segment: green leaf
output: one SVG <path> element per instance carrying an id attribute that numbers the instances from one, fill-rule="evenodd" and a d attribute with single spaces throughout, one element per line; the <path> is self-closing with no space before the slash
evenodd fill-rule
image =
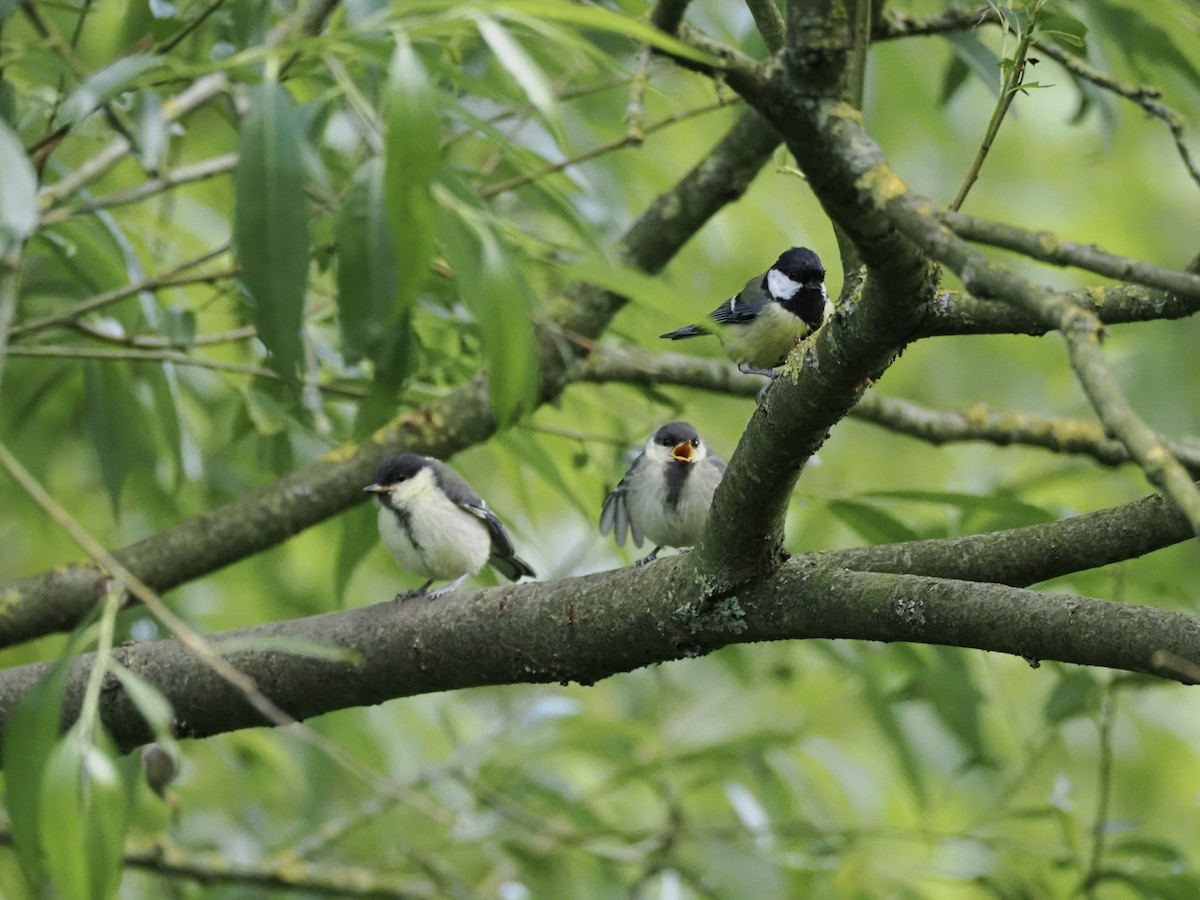
<path id="1" fill-rule="evenodd" d="M 529 101 L 541 114 L 543 119 L 561 144 L 562 133 L 561 120 L 553 86 L 540 67 L 507 29 L 493 19 L 480 15 L 475 21 L 480 34 L 500 64 L 520 87 Z"/>
<path id="2" fill-rule="evenodd" d="M 97 454 L 103 483 L 109 494 L 115 514 L 118 510 L 121 491 L 128 474 L 154 458 L 153 443 L 147 431 L 145 416 L 133 393 L 133 381 L 126 364 L 114 361 L 98 362 L 91 360 L 84 362 L 84 418 Z"/>
<path id="3" fill-rule="evenodd" d="M 164 335 L 173 347 L 184 348 L 191 346 L 195 339 L 197 323 L 195 314 L 192 310 L 172 305 L 165 310 L 162 325 Z"/>
<path id="4" fill-rule="evenodd" d="M 441 229 L 447 256 L 454 271 L 460 297 L 470 310 L 478 325 L 488 374 L 492 405 L 497 422 L 501 427 L 510 424 L 533 405 L 537 390 L 536 349 L 529 307 L 529 290 L 515 265 L 489 227 L 481 222 L 466 223 L 458 216 L 446 213 Z"/>
<path id="5" fill-rule="evenodd" d="M 174 715 L 172 706 L 165 696 L 152 684 L 133 671 L 114 661 L 110 661 L 109 670 L 120 682 L 126 693 L 137 708 L 160 742 L 173 742 L 172 732 Z"/>
<path id="6" fill-rule="evenodd" d="M 681 311 L 679 294 L 669 288 L 661 277 L 654 277 L 616 261 L 600 260 L 588 260 L 561 266 L 560 270 L 565 279 L 582 281 L 621 296 L 634 303 L 661 314 L 666 319 L 672 321 L 695 313 Z"/>
<path id="7" fill-rule="evenodd" d="M 949 32 L 942 35 L 951 45 L 956 56 L 995 95 L 999 98 L 1001 86 L 1000 67 L 1001 62 L 994 52 L 970 32 Z"/>
<path id="8" fill-rule="evenodd" d="M 241 391 L 247 414 L 259 434 L 266 436 L 273 436 L 281 434 L 286 430 L 288 419 L 285 410 L 271 394 L 252 386 L 245 386 Z"/>
<path id="9" fill-rule="evenodd" d="M 134 112 L 139 157 L 146 168 L 151 170 L 156 169 L 161 165 L 168 146 L 168 125 L 161 113 L 162 102 L 157 93 L 150 91 L 141 91 L 137 96 L 137 103 Z"/>
<path id="10" fill-rule="evenodd" d="M 334 593 L 340 604 L 343 604 L 346 589 L 357 566 L 378 541 L 377 520 L 377 503 L 371 502 L 358 505 L 341 516 L 341 533 L 333 571 L 334 585 Z"/>
<path id="11" fill-rule="evenodd" d="M 347 361 L 352 363 L 365 356 L 375 363 L 375 381 L 384 387 L 393 408 L 395 392 L 407 379 L 414 367 L 414 343 L 411 331 L 411 305 L 416 295 L 413 281 L 406 296 L 401 297 L 399 264 L 388 221 L 384 161 L 376 157 L 364 164 L 357 173 L 343 205 L 337 231 L 337 273 L 339 316 Z M 426 274 L 434 243 L 430 237 L 421 275 L 416 284 L 420 283 Z M 428 188 L 426 184 L 418 189 L 428 198 Z"/>
<path id="12" fill-rule="evenodd" d="M 235 245 L 244 283 L 252 298 L 251 318 L 276 370 L 285 378 L 293 381 L 302 358 L 301 330 L 307 278 L 309 206 L 304 194 L 304 171 L 301 148 L 302 132 L 299 118 L 288 93 L 270 78 L 249 90 L 250 108 L 242 126 L 238 162 L 235 172 Z"/>
<path id="13" fill-rule="evenodd" d="M 915 531 L 895 517 L 873 504 L 850 500 L 833 500 L 826 503 L 827 507 L 837 518 L 854 531 L 869 545 L 918 540 L 919 536 Z"/>
<path id="14" fill-rule="evenodd" d="M 1057 43 L 1073 51 L 1086 48 L 1086 37 L 1088 30 L 1086 24 L 1074 17 L 1061 12 L 1040 12 L 1036 19 L 1036 29 L 1039 34 L 1048 36 Z"/>
<path id="15" fill-rule="evenodd" d="M 386 208 L 386 216 L 395 250 L 396 286 L 388 314 L 388 324 L 399 324 L 408 317 L 427 278 L 435 247 L 436 229 L 436 208 L 430 192 L 431 183 L 441 167 L 440 134 L 438 95 L 412 45 L 401 34 L 390 67 L 386 126 L 385 165 L 381 192 Z"/>
<path id="16" fill-rule="evenodd" d="M 957 509 L 967 516 L 989 515 L 999 519 L 994 527 L 1014 527 L 1055 521 L 1058 517 L 1045 508 L 1024 502 L 1004 493 L 982 494 L 970 494 L 961 492 L 943 491 L 896 490 L 892 491 L 873 491 L 860 495 L 864 497 L 942 505 Z"/>
<path id="17" fill-rule="evenodd" d="M 938 106 L 945 107 L 966 81 L 971 71 L 958 55 L 952 55 L 943 74 L 941 88 L 938 99 Z"/>
<path id="18" fill-rule="evenodd" d="M 70 94 L 62 107 L 61 114 L 65 124 L 73 124 L 84 118 L 98 108 L 132 87 L 133 83 L 144 73 L 162 64 L 164 59 L 158 54 L 147 53 L 124 57 L 91 75 Z"/>
<path id="19" fill-rule="evenodd" d="M 0 120 L 0 255 L 6 254 L 12 246 L 23 241 L 35 230 L 38 219 L 37 188 L 37 177 L 18 136 L 8 125 Z"/>
<path id="20" fill-rule="evenodd" d="M 116 895 L 122 872 L 122 855 L 126 824 L 126 794 L 113 759 L 98 746 L 87 743 L 73 730 L 63 737 L 50 754 L 40 795 L 43 808 L 54 813 L 41 817 L 39 833 L 49 875 L 63 900 L 106 900 Z"/>
<path id="21" fill-rule="evenodd" d="M 586 29 L 597 29 L 627 37 L 673 55 L 720 67 L 720 60 L 669 35 L 640 19 L 593 4 L 547 3 L 542 0 L 505 0 L 501 4 L 480 4 L 484 9 L 493 8 L 496 14 L 522 19 L 532 26 L 535 20 L 553 20 L 570 24 Z"/>
<path id="22" fill-rule="evenodd" d="M 1045 701 L 1043 714 L 1048 724 L 1057 725 L 1075 717 L 1093 714 L 1098 708 L 1101 688 L 1095 677 L 1085 668 L 1072 668 L 1063 671 L 1058 682 Z"/>
<path id="23" fill-rule="evenodd" d="M 1103 23 L 1105 31 L 1120 36 L 1120 40 L 1114 41 L 1114 46 L 1121 51 L 1139 73 L 1143 74 L 1138 64 L 1139 59 L 1149 60 L 1157 66 L 1163 66 L 1173 69 L 1195 88 L 1200 86 L 1200 73 L 1186 54 L 1181 51 L 1171 34 L 1164 29 L 1141 11 L 1127 8 L 1110 2 L 1096 2 L 1088 5 L 1088 15 Z"/>
<path id="24" fill-rule="evenodd" d="M 360 667 L 363 661 L 361 656 L 356 650 L 338 645 L 325 644 L 303 638 L 280 635 L 263 635 L 261 636 L 233 637 L 221 640 L 217 646 L 221 655 L 227 657 L 240 653 L 274 653 L 332 662 L 345 663 Z"/>
<path id="25" fill-rule="evenodd" d="M 68 658 L 65 654 L 20 701 L 10 715 L 3 735 L 3 756 L 5 768 L 5 799 L 21 869 L 31 883 L 38 884 L 46 877 L 45 866 L 40 847 L 41 792 L 46 764 L 57 742 L 61 727 L 61 706 L 63 686 L 68 668 L 64 661 Z"/>

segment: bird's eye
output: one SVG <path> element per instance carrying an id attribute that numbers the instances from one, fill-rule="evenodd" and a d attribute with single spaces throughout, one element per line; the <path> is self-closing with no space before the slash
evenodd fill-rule
<path id="1" fill-rule="evenodd" d="M 700 442 L 698 438 L 691 440 L 691 446 L 694 448 L 698 448 Z"/>

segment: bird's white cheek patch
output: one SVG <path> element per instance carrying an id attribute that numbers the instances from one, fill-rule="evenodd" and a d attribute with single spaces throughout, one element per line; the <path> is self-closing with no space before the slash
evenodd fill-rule
<path id="1" fill-rule="evenodd" d="M 768 272 L 767 280 L 768 289 L 773 298 L 784 300 L 789 299 L 800 289 L 801 285 L 778 270 L 773 269 Z"/>

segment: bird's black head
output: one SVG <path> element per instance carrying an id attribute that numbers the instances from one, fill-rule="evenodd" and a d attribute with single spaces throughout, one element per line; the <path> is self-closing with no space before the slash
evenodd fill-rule
<path id="1" fill-rule="evenodd" d="M 429 464 L 425 457 L 413 454 L 405 454 L 386 458 L 378 466 L 375 474 L 374 485 L 383 486 L 391 486 L 410 479 Z"/>
<path id="2" fill-rule="evenodd" d="M 824 280 L 825 270 L 817 254 L 808 248 L 800 247 L 793 247 L 783 253 L 771 268 L 781 273 L 791 280 L 805 286 L 814 286 Z"/>
<path id="3" fill-rule="evenodd" d="M 661 426 L 651 437 L 651 443 L 659 446 L 666 452 L 662 459 L 669 459 L 679 463 L 688 463 L 697 462 L 705 457 L 705 451 L 697 431 L 690 423 L 679 421 Z M 660 455 L 656 452 L 650 454 L 652 460 Z"/>
<path id="4" fill-rule="evenodd" d="M 697 431 L 689 422 L 678 421 L 665 424 L 656 430 L 653 437 L 654 442 L 665 447 L 672 447 L 684 443 L 699 442 L 699 436 Z"/>

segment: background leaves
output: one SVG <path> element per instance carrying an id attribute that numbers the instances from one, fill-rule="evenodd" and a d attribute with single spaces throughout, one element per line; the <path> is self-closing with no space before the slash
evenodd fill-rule
<path id="1" fill-rule="evenodd" d="M 106 546 L 125 546 L 249 492 L 483 374 L 503 436 L 451 460 L 512 528 L 521 556 L 555 579 L 631 561 L 594 533 L 599 502 L 657 423 L 685 417 L 728 459 L 750 413 L 750 400 L 665 386 L 577 385 L 538 408 L 537 352 L 559 353 L 579 336 L 533 332 L 577 278 L 631 297 L 601 342 L 660 351 L 659 332 L 699 319 L 791 243 L 837 258 L 832 230 L 808 188 L 781 156 L 652 279 L 610 260 L 614 236 L 706 155 L 742 110 L 733 104 L 694 116 L 728 89 L 639 49 L 681 46 L 648 26 L 641 7 L 530 3 L 343 3 L 316 36 L 272 4 L 37 5 L 57 40 L 46 39 L 23 9 L 0 3 L 0 227 L 8 250 L 27 238 L 0 402 L 0 437 Z M 180 742 L 179 818 L 117 759 L 120 798 L 104 750 L 56 740 L 54 699 L 18 711 L 6 739 L 6 807 L 16 836 L 39 833 L 38 809 L 74 808 L 88 833 L 45 830 L 51 854 L 17 836 L 17 853 L 0 848 L 0 893 L 30 897 L 23 875 L 53 867 L 65 896 L 112 891 L 117 832 L 129 822 L 122 893 L 153 898 L 176 889 L 160 861 L 175 852 L 236 885 L 182 890 L 244 894 L 254 872 L 302 874 L 424 896 L 907 896 L 1195 894 L 1197 717 L 1181 689 L 1124 682 L 1107 689 L 1097 673 L 941 648 L 814 642 L 731 649 L 594 685 L 481 689 L 329 715 L 317 729 L 402 790 L 380 792 L 281 730 Z M 971 198 L 973 211 L 1177 267 L 1195 254 L 1194 192 L 1161 121 L 1043 58 L 1036 77 L 1051 88 L 1018 97 Z M 787 545 L 793 552 L 1012 527 L 1129 500 L 1147 490 L 1137 473 L 1029 449 L 957 444 L 938 449 L 850 420 L 835 428 L 791 506 Z M 874 46 L 864 120 L 906 182 L 945 203 L 975 152 L 1011 43 L 987 26 Z M 409 583 L 378 545 L 367 506 L 169 594 L 170 606 L 208 632 L 389 599 Z M 943 409 L 995 408 L 1077 417 L 1088 413 L 1054 339 L 998 335 L 919 342 L 870 390 Z M 1088 61 L 1128 84 L 1152 83 L 1186 122 L 1199 113 L 1194 16 L 1187 4 L 1058 3 L 1047 35 L 1084 36 Z M 1194 321 L 1111 328 L 1106 344 L 1135 403 L 1166 433 L 1196 433 Z M 1195 611 L 1196 549 L 1185 547 L 1057 581 L 1056 588 Z M 0 478 L 0 583 L 80 557 L 21 492 Z M 741 6 L 695 2 L 692 24 L 753 55 L 763 46 Z M 116 670 L 163 741 L 175 715 L 128 672 Z M 119 639 L 161 637 L 163 627 L 134 607 L 119 619 Z M 54 656 L 61 639 L 5 649 L 5 665 Z M 220 87 L 177 122 L 164 117 L 207 77 Z M 138 150 L 100 167 L 126 117 Z M 1028 264 L 1029 276 L 1072 288 L 1092 279 Z M 1109 848 L 1087 889 L 1093 835 L 1106 834 Z M 719 359 L 714 341 L 669 349 Z M 53 193 L 79 172 L 93 172 L 80 191 Z M 939 5 L 895 3 L 895 12 L 919 16 Z"/>

